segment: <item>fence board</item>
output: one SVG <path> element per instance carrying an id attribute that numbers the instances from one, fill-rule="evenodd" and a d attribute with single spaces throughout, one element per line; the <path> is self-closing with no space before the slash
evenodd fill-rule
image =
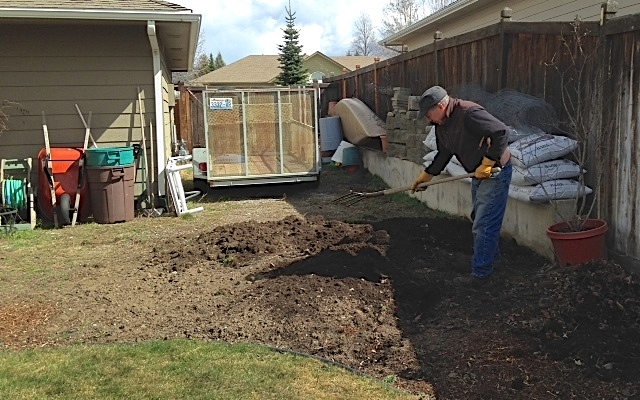
<path id="1" fill-rule="evenodd" d="M 504 89 L 511 89 L 543 99 L 551 105 L 561 121 L 565 119 L 561 93 L 561 81 L 558 71 L 565 69 L 569 60 L 561 41 L 562 37 L 571 34 L 571 25 L 567 22 L 537 22 L 533 23 L 502 22 L 452 38 L 448 38 L 387 60 L 378 63 L 377 87 L 356 91 L 356 82 L 366 81 L 369 86 L 374 80 L 367 78 L 374 67 L 368 66 L 350 73 L 327 79 L 329 86 L 323 95 L 321 115 L 325 115 L 328 102 L 356 95 L 376 112 L 383 121 L 392 107 L 393 86 L 410 87 L 412 95 L 420 95 L 428 86 L 439 84 L 452 89 L 452 94 L 464 87 L 475 87 L 491 93 Z M 613 120 L 613 134 L 609 136 L 605 151 L 605 162 L 610 168 L 610 173 L 597 189 L 600 193 L 599 214 L 611 225 L 608 241 L 612 250 L 636 260 L 640 259 L 640 183 L 638 177 L 640 154 L 640 75 L 636 71 L 640 62 L 640 14 L 611 19 L 603 28 L 596 22 L 583 22 L 582 27 L 591 31 L 585 45 L 588 51 L 600 40 L 605 39 L 607 55 L 598 67 L 612 76 L 606 83 L 606 98 L 611 99 L 593 112 Z"/>

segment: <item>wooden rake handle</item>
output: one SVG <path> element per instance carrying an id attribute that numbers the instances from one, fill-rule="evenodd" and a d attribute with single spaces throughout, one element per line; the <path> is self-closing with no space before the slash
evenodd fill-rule
<path id="1" fill-rule="evenodd" d="M 444 178 L 435 179 L 425 183 L 418 185 L 417 188 L 425 188 L 432 185 L 453 181 L 459 180 L 467 178 L 472 178 L 475 176 L 475 172 Z M 382 195 L 387 195 L 407 191 L 412 189 L 412 186 L 405 186 L 403 187 L 395 188 L 383 190 L 378 192 L 370 193 L 370 197 Z M 501 168 L 496 167 L 491 170 L 492 174 L 500 172 Z"/>

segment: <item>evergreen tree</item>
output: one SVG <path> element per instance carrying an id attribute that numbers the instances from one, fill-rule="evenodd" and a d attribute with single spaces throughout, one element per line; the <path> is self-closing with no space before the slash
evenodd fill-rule
<path id="1" fill-rule="evenodd" d="M 277 46 L 280 52 L 278 59 L 281 71 L 276 80 L 277 84 L 288 86 L 299 85 L 303 85 L 307 82 L 309 71 L 303 67 L 303 60 L 302 47 L 299 43 L 299 32 L 295 27 L 295 13 L 291 13 L 291 8 L 289 3 L 289 8 L 284 7 L 287 12 L 286 23 L 286 29 L 283 29 L 284 44 Z"/>
<path id="2" fill-rule="evenodd" d="M 220 52 L 218 52 L 214 62 L 214 69 L 218 69 L 223 67 L 227 65 L 226 64 L 222 57 Z"/>
<path id="3" fill-rule="evenodd" d="M 215 70 L 216 68 L 215 60 L 211 52 L 209 55 L 207 66 L 207 71 L 204 73 L 207 73 Z"/>

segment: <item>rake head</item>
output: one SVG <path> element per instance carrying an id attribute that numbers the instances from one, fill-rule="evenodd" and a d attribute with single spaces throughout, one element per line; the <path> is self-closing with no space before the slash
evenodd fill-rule
<path id="1" fill-rule="evenodd" d="M 334 203 L 341 204 L 346 206 L 350 206 L 362 200 L 367 197 L 364 193 L 352 191 L 352 189 L 349 193 L 339 197 L 333 200 L 332 203 Z"/>

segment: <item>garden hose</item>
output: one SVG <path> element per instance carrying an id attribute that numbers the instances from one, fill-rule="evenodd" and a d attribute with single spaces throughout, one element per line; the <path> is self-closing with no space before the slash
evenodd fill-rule
<path id="1" fill-rule="evenodd" d="M 4 205 L 11 208 L 15 208 L 19 210 L 23 210 L 26 206 L 26 195 L 25 184 L 23 180 L 8 179 L 3 181 L 2 188 Z"/>

